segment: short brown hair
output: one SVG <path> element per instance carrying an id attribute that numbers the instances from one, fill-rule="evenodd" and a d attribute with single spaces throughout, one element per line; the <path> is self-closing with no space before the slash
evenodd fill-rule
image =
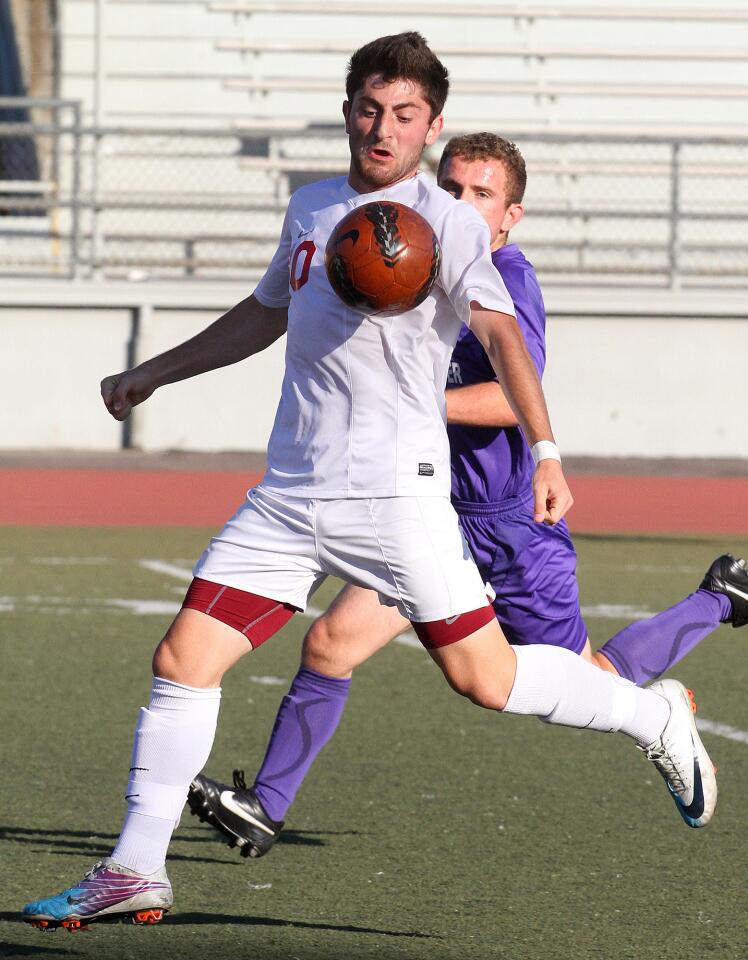
<path id="1" fill-rule="evenodd" d="M 411 31 L 379 38 L 358 49 L 352 56 L 348 64 L 346 76 L 346 93 L 348 101 L 352 101 L 355 93 L 363 87 L 367 78 L 373 74 L 381 74 L 386 83 L 400 79 L 413 81 L 419 84 L 430 107 L 432 120 L 442 112 L 449 90 L 448 71 L 431 50 L 423 36 L 417 32 Z"/>
<path id="2" fill-rule="evenodd" d="M 448 160 L 456 156 L 467 162 L 496 159 L 501 162 L 506 172 L 506 203 L 521 203 L 525 192 L 527 178 L 525 162 L 516 144 L 491 133 L 482 132 L 451 138 L 446 145 L 439 162 L 438 173 L 439 176 Z"/>

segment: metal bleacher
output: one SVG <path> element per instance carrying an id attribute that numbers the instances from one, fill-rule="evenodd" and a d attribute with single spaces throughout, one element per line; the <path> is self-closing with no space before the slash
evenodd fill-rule
<path id="1" fill-rule="evenodd" d="M 66 164 L 80 163 L 78 272 L 110 276 L 192 276 L 218 279 L 257 276 L 273 250 L 288 195 L 299 184 L 346 170 L 347 148 L 340 117 L 346 59 L 357 45 L 383 34 L 418 28 L 448 65 L 452 78 L 445 136 L 485 128 L 517 140 L 528 162 L 527 217 L 517 234 L 547 282 L 742 285 L 748 270 L 748 143 L 745 127 L 748 105 L 748 7 L 712 8 L 705 1 L 644 8 L 631 3 L 528 5 L 474 2 L 461 5 L 415 0 L 411 3 L 253 0 L 65 0 L 62 27 L 62 98 L 83 103 L 79 161 L 68 152 Z M 5 246 L 0 228 L 0 271 L 7 272 Z M 425 160 L 434 169 L 439 146 Z M 24 269 L 37 269 L 32 253 Z M 65 212 L 57 225 L 65 233 Z"/>

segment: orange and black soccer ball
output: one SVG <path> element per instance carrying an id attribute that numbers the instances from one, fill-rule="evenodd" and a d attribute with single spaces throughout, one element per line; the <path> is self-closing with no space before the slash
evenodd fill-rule
<path id="1" fill-rule="evenodd" d="M 429 223 L 419 214 L 403 204 L 384 200 L 370 202 L 355 209 L 338 223 L 328 241 L 325 258 L 328 278 L 337 295 L 350 307 L 367 314 L 388 315 L 403 313 L 417 306 L 426 298 L 438 276 L 441 262 L 441 247 Z"/>

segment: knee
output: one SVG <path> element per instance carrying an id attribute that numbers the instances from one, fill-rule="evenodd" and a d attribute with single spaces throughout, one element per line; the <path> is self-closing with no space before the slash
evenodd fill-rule
<path id="1" fill-rule="evenodd" d="M 311 626 L 304 639 L 302 649 L 302 665 L 324 675 L 334 677 L 345 677 L 349 676 L 353 668 L 344 655 L 346 647 L 338 642 L 325 617 L 321 617 Z"/>
<path id="2" fill-rule="evenodd" d="M 185 682 L 182 676 L 183 670 L 177 650 L 167 634 L 161 641 L 155 651 L 152 660 L 152 671 L 154 676 L 177 682 Z"/>

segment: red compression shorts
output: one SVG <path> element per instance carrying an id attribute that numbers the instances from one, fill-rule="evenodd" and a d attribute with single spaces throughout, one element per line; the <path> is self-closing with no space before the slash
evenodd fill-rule
<path id="1" fill-rule="evenodd" d="M 198 578 L 194 578 L 186 594 L 182 607 L 200 611 L 232 627 L 247 637 L 253 649 L 258 647 L 288 622 L 298 608 L 289 604 L 256 595 L 251 593 Z"/>
<path id="2" fill-rule="evenodd" d="M 412 626 L 423 646 L 428 649 L 435 649 L 452 644 L 467 637 L 496 618 L 492 605 L 488 604 L 486 606 L 452 617 L 436 621 L 420 622 L 412 622 Z"/>

